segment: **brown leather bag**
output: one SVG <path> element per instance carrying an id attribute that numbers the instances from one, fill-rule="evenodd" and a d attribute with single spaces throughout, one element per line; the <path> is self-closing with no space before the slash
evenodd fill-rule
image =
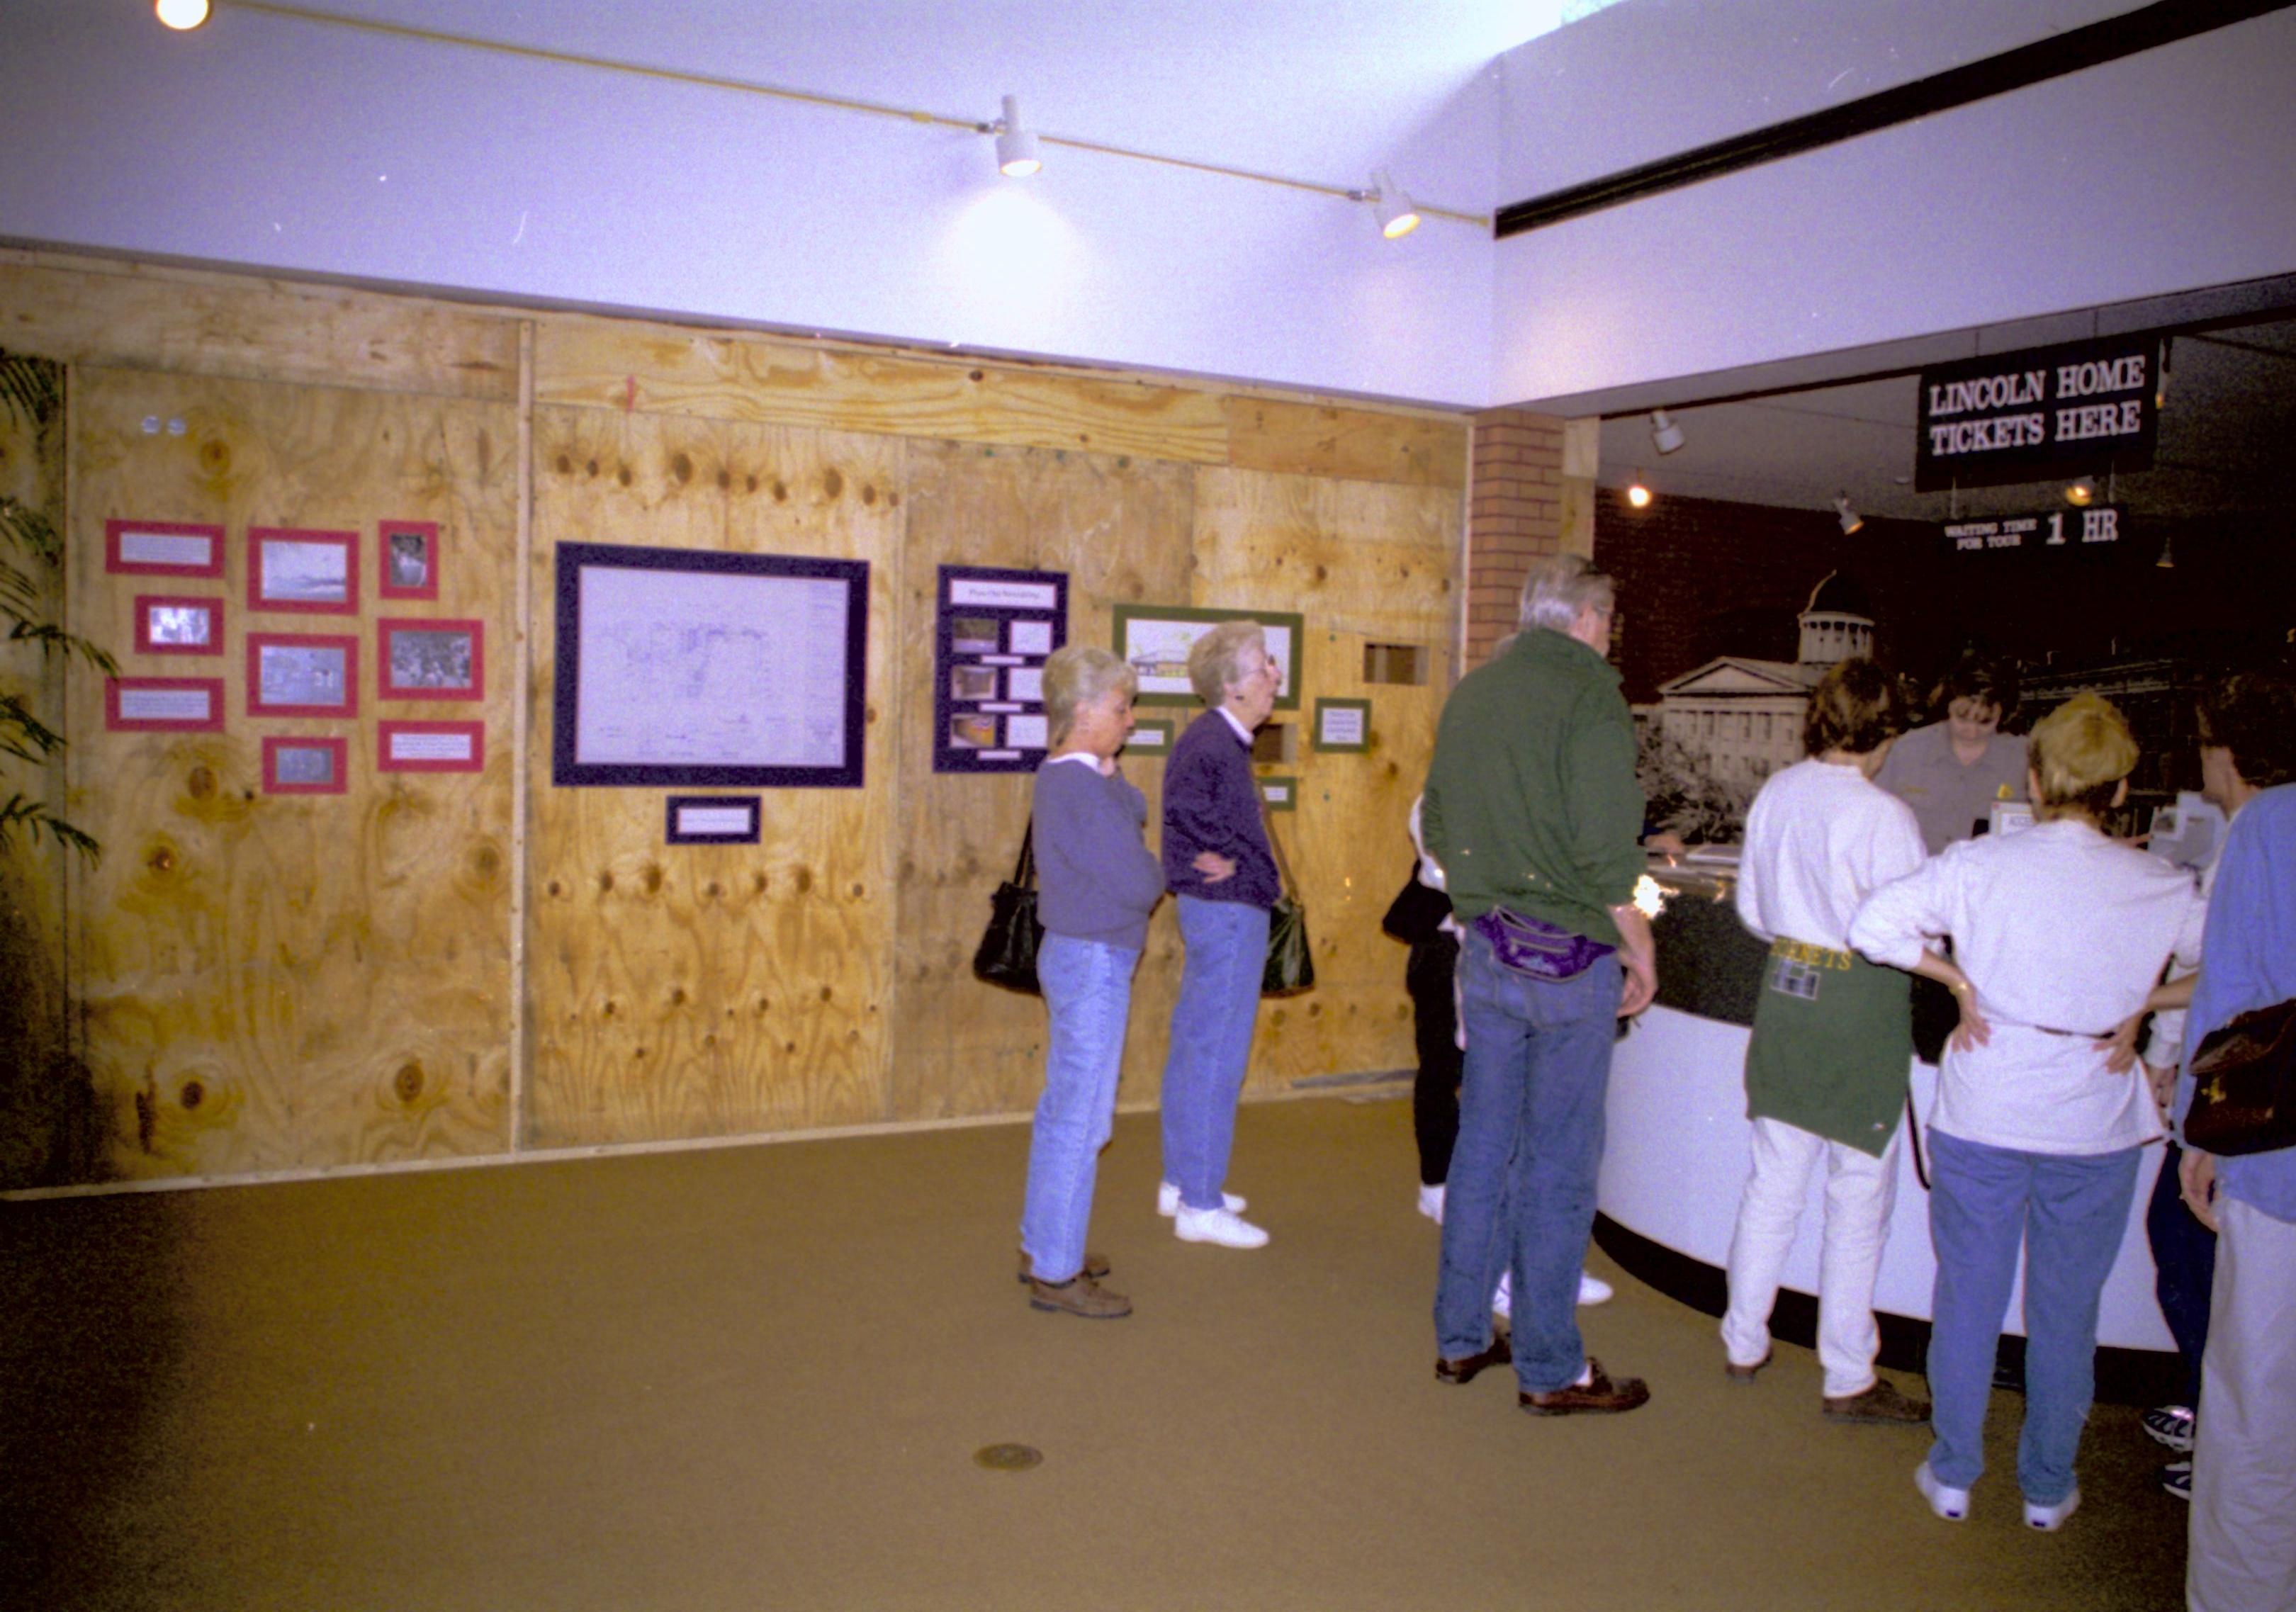
<path id="1" fill-rule="evenodd" d="M 2184 1137 L 2188 1146 L 2211 1154 L 2236 1156 L 2296 1148 L 2296 998 L 2241 1014 L 2204 1037 L 2191 1063 L 2196 1092 L 2183 1125 Z"/>

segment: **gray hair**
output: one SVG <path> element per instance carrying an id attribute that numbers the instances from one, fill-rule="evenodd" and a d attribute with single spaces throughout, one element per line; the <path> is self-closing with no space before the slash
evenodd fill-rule
<path id="1" fill-rule="evenodd" d="M 1549 556 L 1534 562 L 1522 587 L 1519 620 L 1521 627 L 1543 627 L 1567 634 L 1584 610 L 1591 606 L 1604 611 L 1613 608 L 1615 594 L 1611 577 L 1595 569 L 1589 560 L 1576 554 L 1564 553 Z"/>
<path id="2" fill-rule="evenodd" d="M 1210 708 L 1224 703 L 1229 690 L 1259 665 L 1247 669 L 1242 663 L 1247 648 L 1263 660 L 1267 654 L 1263 626 L 1253 619 L 1231 619 L 1218 624 L 1196 640 L 1188 655 L 1188 671 L 1191 685 L 1201 700 Z"/>
<path id="3" fill-rule="evenodd" d="M 1112 689 L 1121 686 L 1128 693 L 1136 693 L 1138 677 L 1134 668 L 1110 650 L 1093 644 L 1072 642 L 1054 652 L 1043 666 L 1042 689 L 1051 741 L 1055 747 L 1066 740 L 1079 709 L 1104 697 Z"/>

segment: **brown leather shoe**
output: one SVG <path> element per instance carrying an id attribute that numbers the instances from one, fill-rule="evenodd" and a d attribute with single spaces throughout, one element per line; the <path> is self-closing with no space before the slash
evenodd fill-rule
<path id="1" fill-rule="evenodd" d="M 1110 1273 L 1111 1266 L 1105 1256 L 1097 1252 L 1086 1251 L 1080 1273 L 1095 1281 L 1104 1278 Z M 1032 1259 L 1024 1249 L 1019 1252 L 1019 1264 L 1016 1280 L 1024 1285 L 1033 1279 Z"/>
<path id="2" fill-rule="evenodd" d="M 1930 1402 L 1907 1398 L 1887 1379 L 1877 1379 L 1873 1387 L 1855 1395 L 1824 1397 L 1823 1412 L 1826 1419 L 1847 1422 L 1905 1425 L 1926 1423 L 1931 1417 Z"/>
<path id="3" fill-rule="evenodd" d="M 1030 1306 L 1043 1311 L 1070 1314 L 1086 1319 L 1116 1319 L 1130 1315 L 1133 1305 L 1128 1297 L 1101 1287 L 1095 1278 L 1081 1273 L 1065 1283 L 1051 1284 L 1030 1278 L 1029 1284 Z"/>
<path id="4" fill-rule="evenodd" d="M 1726 1379 L 1733 1384 L 1750 1385 L 1755 1382 L 1761 1371 L 1770 1363 L 1774 1356 L 1774 1351 L 1767 1351 L 1761 1360 L 1751 1365 L 1741 1365 L 1725 1359 Z"/>
<path id="5" fill-rule="evenodd" d="M 1519 1393 L 1520 1408 L 1535 1415 L 1562 1415 L 1578 1413 L 1619 1413 L 1631 1411 L 1647 1403 L 1651 1394 L 1643 1379 L 1628 1378 L 1612 1383 L 1595 1357 L 1588 1356 L 1589 1381 L 1583 1385 L 1571 1386 L 1546 1393 Z"/>
<path id="6" fill-rule="evenodd" d="M 1435 1365 L 1435 1378 L 1445 1384 L 1465 1385 L 1486 1368 L 1508 1363 L 1512 1359 L 1510 1338 L 1505 1333 L 1496 1333 L 1491 1344 L 1483 1350 L 1469 1356 L 1457 1358 L 1439 1358 Z"/>

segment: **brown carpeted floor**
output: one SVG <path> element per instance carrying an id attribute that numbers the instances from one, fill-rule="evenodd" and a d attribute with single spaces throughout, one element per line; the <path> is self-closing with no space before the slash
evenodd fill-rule
<path id="1" fill-rule="evenodd" d="M 2018 1400 L 1997 1395 L 1990 1473 L 1964 1526 L 1932 1519 L 1909 1482 L 1925 1433 L 1824 1424 L 1815 1359 L 1789 1346 L 1756 1388 L 1726 1387 L 1712 1322 L 1621 1277 L 1618 1299 L 1585 1315 L 1590 1346 L 1611 1368 L 1651 1379 L 1652 1404 L 1624 1419 L 1531 1420 L 1502 1371 L 1456 1389 L 1432 1381 L 1430 1311 L 1437 1232 L 1415 1214 L 1408 1103 L 1384 1097 L 1255 1105 L 1242 1113 L 1233 1178 L 1275 1238 L 1258 1254 L 1180 1246 L 1153 1213 L 1155 1117 L 1125 1117 L 1103 1163 L 1094 1238 L 1139 1306 L 1132 1320 L 1090 1323 L 1030 1311 L 1012 1271 L 1028 1133 L 1023 1125 L 293 1185 L 1 1205 L 1 1604 L 46 1608 L 2082 1608 L 2180 1606 L 2185 1510 L 2152 1486 L 2160 1456 L 2125 1408 L 2095 1412 L 2083 1458 L 2084 1510 L 2056 1536 L 2023 1530 L 2011 1471 Z M 973 1452 L 1000 1441 L 1042 1450 L 1032 1471 L 983 1470 Z"/>

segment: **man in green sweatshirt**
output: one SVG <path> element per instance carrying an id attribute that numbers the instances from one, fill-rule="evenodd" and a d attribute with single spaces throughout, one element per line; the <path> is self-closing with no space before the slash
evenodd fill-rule
<path id="1" fill-rule="evenodd" d="M 1649 1398 L 1640 1379 L 1612 1379 L 1585 1353 L 1575 1314 L 1578 1279 L 1594 1216 L 1614 1019 L 1643 1010 L 1656 993 L 1654 951 L 1648 921 L 1630 903 L 1644 862 L 1638 841 L 1643 812 L 1631 721 L 1608 655 L 1614 601 L 1611 580 L 1575 555 L 1538 562 L 1522 591 L 1521 630 L 1491 661 L 1463 678 L 1445 705 L 1427 783 L 1422 824 L 1465 933 L 1459 966 L 1466 1046 L 1459 1133 L 1449 1176 L 1436 1311 L 1439 1380 L 1462 1382 L 1511 1353 L 1491 1332 L 1490 1294 L 1501 1272 L 1513 1272 L 1513 1357 L 1523 1410 L 1545 1415 L 1632 1411 Z"/>

